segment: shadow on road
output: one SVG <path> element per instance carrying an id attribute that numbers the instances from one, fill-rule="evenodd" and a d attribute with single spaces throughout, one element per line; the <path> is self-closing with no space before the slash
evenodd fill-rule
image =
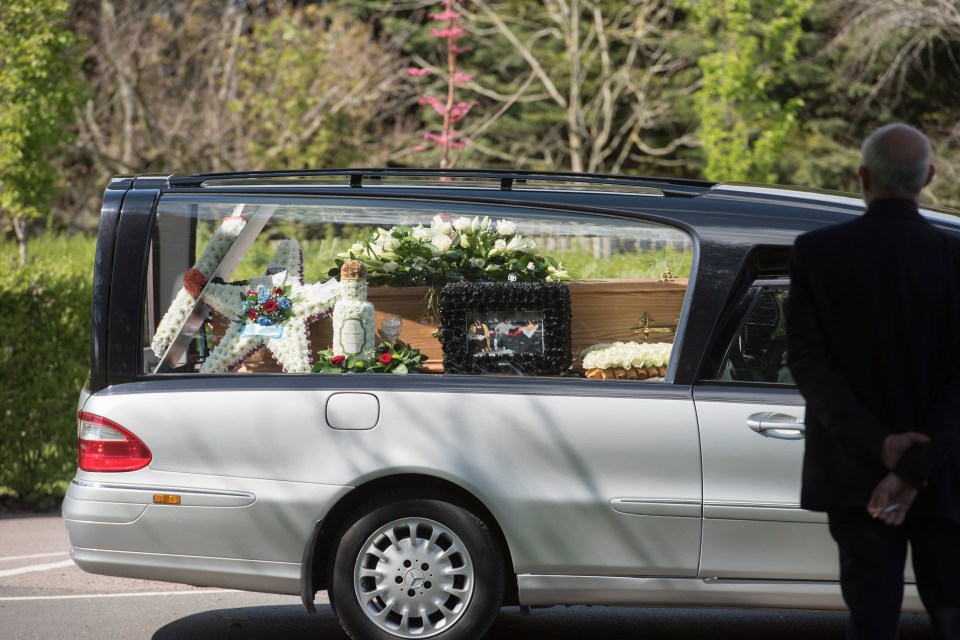
<path id="1" fill-rule="evenodd" d="M 245 639 L 268 640 L 275 638 L 325 640 L 349 640 L 340 627 L 329 605 L 317 605 L 317 616 L 308 615 L 300 605 L 264 606 L 212 610 L 190 615 L 165 625 L 153 635 L 153 640 L 198 640 Z"/>
<path id="2" fill-rule="evenodd" d="M 710 609 L 694 609 L 590 607 L 556 607 L 534 611 L 524 616 L 515 606 L 502 610 L 487 636 L 487 640 L 590 640 L 600 637 L 606 640 L 685 640 L 696 636 L 715 640 L 766 640 L 775 636 L 778 640 L 843 639 L 846 617 L 844 613 Z M 340 628 L 329 605 L 317 606 L 317 616 L 308 616 L 299 605 L 247 607 L 213 610 L 187 616 L 164 626 L 153 635 L 153 640 L 207 640 L 238 639 L 267 640 L 280 637 L 290 640 L 349 640 Z M 929 637 L 927 617 L 909 613 L 901 621 L 901 640 L 921 640 Z"/>

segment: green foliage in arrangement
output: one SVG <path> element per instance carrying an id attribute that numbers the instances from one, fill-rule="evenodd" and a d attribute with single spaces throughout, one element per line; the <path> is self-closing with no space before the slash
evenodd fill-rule
<path id="1" fill-rule="evenodd" d="M 21 500 L 42 507 L 51 507 L 63 494 L 76 466 L 76 407 L 80 389 L 87 372 L 90 343 L 92 274 L 96 239 L 85 237 L 66 238 L 49 235 L 32 241 L 31 261 L 19 267 L 16 245 L 9 241 L 0 241 L 0 304 L 4 317 L 0 327 L 0 492 L 13 494 Z"/>
<path id="2" fill-rule="evenodd" d="M 419 350 L 400 343 L 380 342 L 374 353 L 367 357 L 355 355 L 334 355 L 331 349 L 319 351 L 315 357 L 316 363 L 312 369 L 317 373 L 389 373 L 401 375 L 420 372 L 421 365 L 429 358 Z"/>

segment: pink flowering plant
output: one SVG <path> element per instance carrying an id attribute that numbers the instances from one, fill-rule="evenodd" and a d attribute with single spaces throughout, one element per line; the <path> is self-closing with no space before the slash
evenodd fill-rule
<path id="1" fill-rule="evenodd" d="M 418 350 L 399 342 L 393 344 L 385 341 L 380 343 L 373 354 L 369 358 L 355 355 L 334 355 L 330 349 L 320 351 L 314 356 L 315 363 L 313 371 L 317 373 L 386 373 L 398 374 L 419 373 L 422 364 L 428 358 Z"/>
<path id="2" fill-rule="evenodd" d="M 458 57 L 472 49 L 458 44 L 467 34 L 462 25 L 462 16 L 456 9 L 455 0 L 442 0 L 439 4 L 443 11 L 429 14 L 429 19 L 440 26 L 430 27 L 430 34 L 444 43 L 446 58 L 445 70 L 446 82 L 446 94 L 440 97 L 424 92 L 418 98 L 419 105 L 429 107 L 442 119 L 440 132 L 427 131 L 422 135 L 427 144 L 420 145 L 414 149 L 422 152 L 433 146 L 438 147 L 440 151 L 440 168 L 454 168 L 458 157 L 451 157 L 451 150 L 461 151 L 467 144 L 456 127 L 477 103 L 457 100 L 456 93 L 458 88 L 474 79 L 474 75 L 465 72 L 458 67 Z M 436 69 L 412 66 L 407 69 L 407 75 L 418 79 L 441 73 Z"/>

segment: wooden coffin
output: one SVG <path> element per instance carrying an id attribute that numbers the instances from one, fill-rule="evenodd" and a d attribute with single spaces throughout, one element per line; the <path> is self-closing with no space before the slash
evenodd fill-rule
<path id="1" fill-rule="evenodd" d="M 572 319 L 571 344 L 575 365 L 582 350 L 595 344 L 620 341 L 651 342 L 673 342 L 682 307 L 687 284 L 686 279 L 676 279 L 670 282 L 660 282 L 656 280 L 611 280 L 569 284 Z M 378 335 L 384 314 L 400 315 L 402 322 L 399 339 L 429 356 L 422 369 L 427 373 L 441 373 L 443 353 L 438 337 L 435 319 L 427 317 L 426 297 L 429 287 L 370 287 L 367 298 L 375 307 Z M 332 325 L 328 317 L 311 324 L 310 334 L 312 349 L 317 350 L 328 348 L 332 341 Z M 280 371 L 269 352 L 263 349 L 248 359 L 241 371 Z"/>

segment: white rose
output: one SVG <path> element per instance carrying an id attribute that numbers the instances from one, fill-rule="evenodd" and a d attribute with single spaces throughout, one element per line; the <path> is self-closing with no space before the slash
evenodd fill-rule
<path id="1" fill-rule="evenodd" d="M 533 262 L 528 262 L 528 263 L 526 267 L 527 270 L 534 271 L 536 268 Z"/>
<path id="2" fill-rule="evenodd" d="M 458 231 L 462 231 L 466 229 L 470 229 L 472 226 L 472 222 L 470 218 L 464 217 L 459 217 L 453 224 L 453 228 Z"/>
<path id="3" fill-rule="evenodd" d="M 385 273 L 394 273 L 398 267 L 398 263 L 391 261 L 389 262 L 385 262 L 382 267 Z"/>
<path id="4" fill-rule="evenodd" d="M 469 248 L 470 246 L 470 241 L 468 236 L 466 235 L 461 235 L 460 238 L 460 247 L 465 248 Z"/>
<path id="5" fill-rule="evenodd" d="M 421 226 L 419 226 L 411 230 L 411 235 L 414 239 L 421 240 L 428 238 L 432 235 L 428 230 Z"/>
<path id="6" fill-rule="evenodd" d="M 441 253 L 447 251 L 452 245 L 452 239 L 445 235 L 438 235 L 433 238 L 431 242 L 434 247 Z"/>
<path id="7" fill-rule="evenodd" d="M 496 230 L 498 235 L 503 236 L 507 236 L 516 233 L 516 225 L 512 221 L 506 220 L 499 220 L 496 224 Z"/>
<path id="8" fill-rule="evenodd" d="M 453 227 L 451 223 L 444 221 L 439 214 L 432 219 L 431 228 L 435 235 L 441 234 L 448 235 L 452 233 Z"/>
<path id="9" fill-rule="evenodd" d="M 480 258 L 471 258 L 469 262 L 472 267 L 477 268 L 482 268 L 485 264 L 484 259 Z"/>
<path id="10" fill-rule="evenodd" d="M 362 254 L 364 251 L 364 245 L 361 243 L 355 243 L 351 246 L 350 251 L 355 254 Z"/>
<path id="11" fill-rule="evenodd" d="M 397 247 L 397 241 L 393 237 L 388 235 L 389 236 L 382 236 L 377 240 L 377 244 L 385 251 L 391 251 Z"/>
<path id="12" fill-rule="evenodd" d="M 506 247 L 507 251 L 520 252 L 527 252 L 530 247 L 530 243 L 519 236 L 514 236 Z"/>
<path id="13" fill-rule="evenodd" d="M 500 265 L 492 264 L 488 266 L 487 266 L 485 270 L 489 272 L 498 271 L 501 269 Z"/>
<path id="14" fill-rule="evenodd" d="M 493 248 L 488 252 L 488 257 L 493 257 L 497 255 L 501 254 L 506 250 L 507 246 L 506 241 L 502 239 L 498 239 L 495 243 Z"/>

